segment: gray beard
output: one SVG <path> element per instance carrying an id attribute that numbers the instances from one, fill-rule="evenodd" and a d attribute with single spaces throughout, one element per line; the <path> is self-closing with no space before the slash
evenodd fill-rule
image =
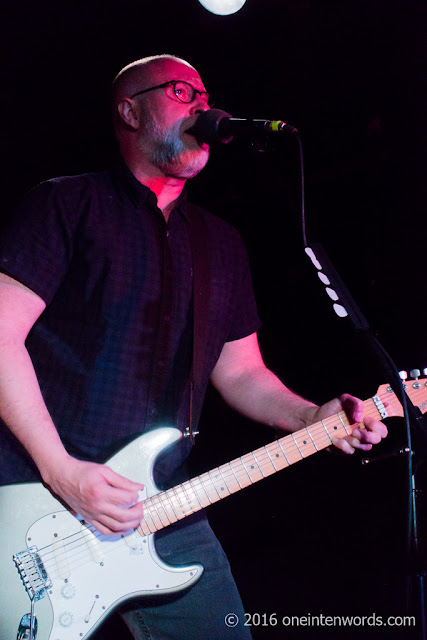
<path id="1" fill-rule="evenodd" d="M 203 169 L 207 162 L 208 158 L 207 153 L 192 153 L 185 145 L 180 136 L 180 121 L 176 122 L 168 131 L 163 132 L 160 128 L 154 116 L 150 116 L 150 122 L 146 122 L 145 129 L 147 133 L 154 141 L 155 145 L 150 158 L 151 163 L 160 170 L 167 176 L 185 179 L 191 178 L 195 176 Z"/>

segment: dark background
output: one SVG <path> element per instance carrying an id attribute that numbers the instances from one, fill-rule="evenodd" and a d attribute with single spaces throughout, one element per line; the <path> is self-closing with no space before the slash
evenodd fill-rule
<path id="1" fill-rule="evenodd" d="M 197 67 L 218 106 L 237 116 L 288 120 L 299 129 L 305 155 L 306 213 L 309 237 L 322 243 L 378 337 L 401 370 L 427 366 L 426 323 L 426 227 L 424 223 L 425 120 L 425 14 L 423 2 L 396 0 L 250 0 L 239 13 L 224 18 L 210 14 L 194 0 L 143 2 L 8 2 L 2 2 L 1 37 L 3 52 L 0 76 L 2 92 L 2 223 L 8 219 L 21 195 L 34 184 L 51 177 L 106 168 L 114 156 L 108 102 L 110 82 L 123 65 L 142 56 L 168 52 L 184 57 Z M 247 611 L 279 615 L 317 614 L 404 615 L 404 598 L 405 464 L 397 457 L 362 468 L 359 454 L 350 459 L 323 453 L 212 508 L 210 518 L 230 557 Z M 303 252 L 297 146 L 294 139 L 284 137 L 268 152 L 259 152 L 238 140 L 212 154 L 209 166 L 190 186 L 194 199 L 230 221 L 241 231 L 249 250 L 262 324 L 260 339 L 267 363 L 295 390 L 321 404 L 346 390 L 367 399 L 386 379 L 347 321 L 336 317 L 311 264 Z M 272 433 L 233 414 L 210 392 L 193 461 L 195 472 L 226 461 L 272 439 Z M 255 639 L 324 637 L 318 629 L 284 628 L 254 626 Z M 380 449 L 383 454 L 404 442 L 403 426 L 397 418 L 389 421 L 391 436 Z M 368 637 L 367 627 L 335 631 L 336 637 Z M 390 630 L 371 629 L 373 638 L 394 637 Z M 123 629 L 111 633 L 124 638 Z"/>

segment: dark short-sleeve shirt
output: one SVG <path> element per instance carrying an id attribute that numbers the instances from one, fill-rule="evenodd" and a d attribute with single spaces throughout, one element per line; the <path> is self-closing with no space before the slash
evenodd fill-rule
<path id="1" fill-rule="evenodd" d="M 202 390 L 206 389 L 209 377 L 225 342 L 242 338 L 257 330 L 260 324 L 255 305 L 246 251 L 238 234 L 228 223 L 189 203 L 184 193 L 166 223 L 153 193 L 137 181 L 123 162 L 111 171 L 49 180 L 28 193 L 0 244 L 0 270 L 18 280 L 42 297 L 47 307 L 28 335 L 27 347 L 33 362 L 47 407 L 67 448 L 80 457 L 96 460 L 105 458 L 130 438 L 159 425 L 175 426 L 183 430 L 187 427 L 189 416 L 189 384 L 192 359 L 193 289 L 193 269 L 189 224 L 196 213 L 203 218 L 210 260 L 210 288 L 206 354 L 203 371 Z M 0 479 L 1 484 L 37 479 L 32 462 L 2 424 Z M 179 465 L 188 453 L 189 445 L 184 439 L 164 468 L 170 471 Z"/>

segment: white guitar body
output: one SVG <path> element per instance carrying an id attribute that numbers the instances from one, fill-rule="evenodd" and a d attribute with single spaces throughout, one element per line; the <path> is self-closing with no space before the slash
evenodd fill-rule
<path id="1" fill-rule="evenodd" d="M 171 567 L 162 562 L 156 553 L 153 535 L 143 536 L 136 531 L 124 536 L 104 536 L 69 513 L 40 483 L 8 485 L 0 488 L 0 512 L 4 515 L 0 534 L 0 639 L 15 640 L 21 617 L 30 611 L 30 600 L 12 557 L 28 548 L 35 547 L 42 559 L 47 578 L 51 583 L 42 598 L 35 603 L 35 611 L 38 621 L 37 640 L 80 640 L 88 637 L 102 621 L 119 603 L 132 597 L 173 592 L 189 587 L 202 575 L 202 565 Z M 176 429 L 162 428 L 143 435 L 118 452 L 108 463 L 112 469 L 126 477 L 146 485 L 141 499 L 160 493 L 151 477 L 154 463 L 160 452 L 181 438 L 181 433 Z"/>

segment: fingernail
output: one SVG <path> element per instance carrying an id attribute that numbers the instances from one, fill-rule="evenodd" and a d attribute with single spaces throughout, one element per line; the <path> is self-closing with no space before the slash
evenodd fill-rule
<path id="1" fill-rule="evenodd" d="M 362 422 L 363 418 L 363 413 L 358 413 L 360 412 L 356 413 L 355 412 L 354 417 L 356 422 Z"/>

